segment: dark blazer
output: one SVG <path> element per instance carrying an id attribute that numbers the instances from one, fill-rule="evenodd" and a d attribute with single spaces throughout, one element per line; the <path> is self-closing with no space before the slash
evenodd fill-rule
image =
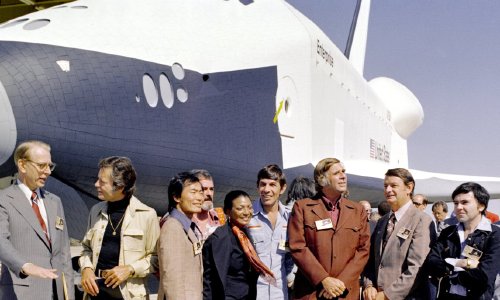
<path id="1" fill-rule="evenodd" d="M 494 291 L 494 287 L 496 276 L 500 269 L 500 227 L 488 225 L 492 227 L 490 231 L 476 229 L 466 240 L 466 244 L 475 248 L 483 252 L 478 267 L 473 269 L 466 269 L 465 271 L 459 272 L 455 280 L 467 289 L 468 295 L 468 299 L 492 299 Z M 445 262 L 445 258 L 460 258 L 461 252 L 461 246 L 456 224 L 442 230 L 437 242 L 432 248 L 426 260 L 425 267 L 436 283 L 441 278 L 440 294 L 447 294 L 450 286 L 450 277 L 447 276 L 451 274 L 454 268 Z"/>
<path id="2" fill-rule="evenodd" d="M 53 285 L 51 280 L 22 275 L 21 268 L 25 263 L 30 262 L 48 269 L 57 269 L 59 277 L 55 281 L 59 300 L 63 300 L 62 277 L 62 272 L 64 272 L 70 299 L 74 298 L 73 272 L 71 260 L 68 230 L 61 201 L 57 196 L 41 189 L 47 216 L 47 228 L 50 234 L 51 246 L 49 246 L 40 224 L 27 198 L 16 184 L 0 191 L 0 260 L 2 264 L 0 279 L 0 299 L 51 299 Z"/>
<path id="3" fill-rule="evenodd" d="M 344 198 L 340 201 L 340 212 L 336 229 L 317 230 L 315 221 L 331 218 L 320 194 L 311 199 L 296 201 L 289 221 L 288 232 L 290 249 L 294 260 L 298 268 L 294 284 L 294 299 L 316 299 L 317 292 L 322 288 L 321 281 L 327 277 L 333 277 L 343 281 L 347 288 L 348 292 L 346 299 L 359 299 L 359 277 L 368 259 L 370 245 L 369 236 L 369 225 L 364 208 L 359 204 Z"/>
<path id="4" fill-rule="evenodd" d="M 203 300 L 221 300 L 225 299 L 225 293 L 227 285 L 227 274 L 230 262 L 232 245 L 230 239 L 233 234 L 229 224 L 218 227 L 215 231 L 206 241 L 203 247 Z M 258 274 L 253 272 L 252 273 L 252 280 L 249 282 L 250 292 L 246 299 L 256 299 L 256 289 Z"/>
<path id="5" fill-rule="evenodd" d="M 420 211 L 411 204 L 400 221 L 396 222 L 393 232 L 387 242 L 384 252 L 382 254 L 382 245 L 384 233 L 391 214 L 384 215 L 378 222 L 371 239 L 370 257 L 364 272 L 364 282 L 365 286 L 372 285 L 379 290 L 383 290 L 389 299 L 423 299 L 427 300 L 429 297 L 426 277 L 421 268 L 430 249 L 430 231 L 432 219 L 426 214 Z M 404 229 L 410 230 L 406 238 L 398 237 L 398 232 Z"/>

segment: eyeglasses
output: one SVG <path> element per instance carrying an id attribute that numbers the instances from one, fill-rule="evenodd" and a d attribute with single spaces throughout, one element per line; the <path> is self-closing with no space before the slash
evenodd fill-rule
<path id="1" fill-rule="evenodd" d="M 413 202 L 413 204 L 417 207 L 419 207 L 423 205 L 423 203 Z"/>
<path id="2" fill-rule="evenodd" d="M 41 171 L 43 171 L 47 169 L 48 168 L 51 172 L 55 170 L 56 164 L 54 163 L 38 163 L 28 159 L 24 159 L 27 161 L 32 163 Z"/>

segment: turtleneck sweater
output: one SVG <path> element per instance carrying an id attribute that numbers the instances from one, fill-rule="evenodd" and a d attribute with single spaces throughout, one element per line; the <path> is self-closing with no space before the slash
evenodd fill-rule
<path id="1" fill-rule="evenodd" d="M 130 202 L 130 197 L 114 202 L 108 202 L 107 212 L 108 216 L 108 223 L 106 227 L 98 260 L 96 270 L 104 270 L 111 269 L 116 266 L 118 266 L 119 260 L 119 254 L 121 242 L 121 231 L 126 210 Z M 114 227 L 116 234 L 113 234 L 113 227 Z"/>

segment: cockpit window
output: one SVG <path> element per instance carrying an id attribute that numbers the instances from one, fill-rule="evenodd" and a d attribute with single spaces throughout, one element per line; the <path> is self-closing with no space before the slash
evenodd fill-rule
<path id="1" fill-rule="evenodd" d="M 174 95 L 172 87 L 169 79 L 166 74 L 162 73 L 159 77 L 160 93 L 164 104 L 167 108 L 171 108 L 173 106 L 174 102 Z"/>
<path id="2" fill-rule="evenodd" d="M 180 80 L 184 79 L 185 75 L 185 71 L 181 64 L 177 63 L 174 63 L 172 66 L 172 71 L 176 79 Z"/>
<path id="3" fill-rule="evenodd" d="M 150 107 L 156 107 L 158 103 L 158 99 L 159 97 L 158 92 L 152 77 L 148 74 L 147 73 L 143 75 L 143 90 L 146 100 Z"/>
<path id="4" fill-rule="evenodd" d="M 6 28 L 14 26 L 25 22 L 29 20 L 29 18 L 24 18 L 20 19 L 14 20 L 0 27 L 1 28 Z"/>
<path id="5" fill-rule="evenodd" d="M 50 20 L 48 19 L 36 19 L 38 20 L 34 20 L 28 23 L 23 26 L 23 29 L 28 30 L 34 30 L 39 29 L 46 26 L 50 23 Z"/>
<path id="6" fill-rule="evenodd" d="M 176 92 L 178 100 L 183 103 L 187 101 L 188 99 L 188 94 L 187 90 L 181 87 L 182 88 L 178 88 Z"/>

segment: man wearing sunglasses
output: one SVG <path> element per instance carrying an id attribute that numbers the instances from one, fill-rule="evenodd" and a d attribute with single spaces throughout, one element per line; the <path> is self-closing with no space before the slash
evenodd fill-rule
<path id="1" fill-rule="evenodd" d="M 56 165 L 51 161 L 50 146 L 42 141 L 28 141 L 20 144 L 15 150 L 14 159 L 18 172 L 18 178 L 13 185 L 0 192 L 0 259 L 2 263 L 0 279 L 0 299 L 74 299 L 73 272 L 71 263 L 69 239 L 63 208 L 60 198 L 42 188 Z"/>
<path id="2" fill-rule="evenodd" d="M 421 194 L 415 194 L 412 198 L 412 202 L 415 207 L 421 211 L 423 211 L 424 212 L 428 204 L 428 200 L 425 195 Z"/>

